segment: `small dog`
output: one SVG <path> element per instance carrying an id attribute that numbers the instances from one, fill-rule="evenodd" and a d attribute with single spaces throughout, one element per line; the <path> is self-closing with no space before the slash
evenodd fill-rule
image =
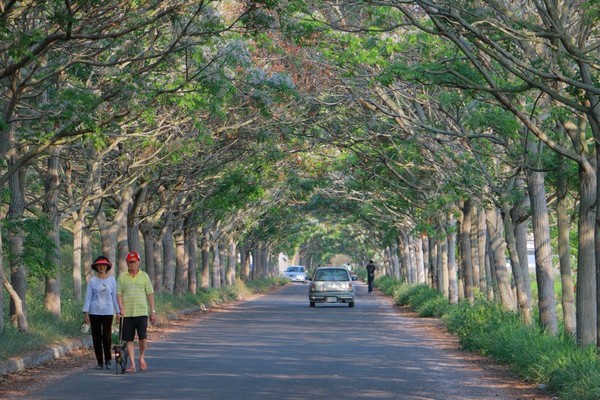
<path id="1" fill-rule="evenodd" d="M 113 346 L 114 357 L 115 359 L 116 374 L 119 374 L 119 369 L 120 367 L 120 374 L 124 374 L 126 370 L 128 361 L 128 354 L 127 347 L 126 343 L 121 345 L 117 345 Z"/>

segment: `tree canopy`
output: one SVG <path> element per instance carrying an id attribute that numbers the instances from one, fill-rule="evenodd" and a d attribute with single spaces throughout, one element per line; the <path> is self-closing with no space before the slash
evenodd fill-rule
<path id="1" fill-rule="evenodd" d="M 304 263 L 324 263 L 338 252 L 349 255 L 357 264 L 375 256 L 389 273 L 415 283 L 426 281 L 452 298 L 473 300 L 473 286 L 530 319 L 531 298 L 524 247 L 527 225 L 536 239 L 536 266 L 541 325 L 554 332 L 556 328 L 551 289 L 552 253 L 561 253 L 560 273 L 570 277 L 570 253 L 577 253 L 577 327 L 567 327 L 582 345 L 596 342 L 598 337 L 597 247 L 597 163 L 600 123 L 598 76 L 598 2 L 452 1 L 305 2 L 301 1 L 86 1 L 10 2 L 0 5 L 0 182 L 2 190 L 2 274 L 11 298 L 11 316 L 22 329 L 27 329 L 26 296 L 30 279 L 45 281 L 46 308 L 59 318 L 62 262 L 57 250 L 68 246 L 74 296 L 78 297 L 94 253 L 100 251 L 116 261 L 131 248 L 143 251 L 146 267 L 160 291 L 194 290 L 197 277 L 203 287 L 231 282 L 237 263 L 242 276 L 275 274 L 269 259 L 274 253 L 299 254 Z M 577 243 L 560 244 L 558 230 L 569 238 L 571 223 L 577 225 Z M 550 236 L 550 220 L 567 222 Z M 202 251 L 199 261 L 194 257 L 196 245 Z M 517 286 L 517 302 L 510 287 Z M 572 293 L 562 293 L 572 303 Z"/>

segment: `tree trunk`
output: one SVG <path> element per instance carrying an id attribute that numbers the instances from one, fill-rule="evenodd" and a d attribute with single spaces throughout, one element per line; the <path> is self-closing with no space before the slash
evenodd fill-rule
<path id="1" fill-rule="evenodd" d="M 445 298 L 448 299 L 450 298 L 450 292 L 449 283 L 451 279 L 449 275 L 448 244 L 448 238 L 447 236 L 442 240 L 440 242 L 440 263 L 441 279 L 440 283 L 442 288 L 443 288 L 442 292 Z"/>
<path id="2" fill-rule="evenodd" d="M 261 279 L 264 277 L 263 270 L 264 257 L 263 256 L 263 246 L 262 242 L 258 242 L 254 244 L 253 256 L 254 255 L 253 275 L 253 279 Z"/>
<path id="3" fill-rule="evenodd" d="M 162 239 L 163 247 L 163 257 L 164 269 L 163 288 L 165 293 L 173 294 L 174 290 L 175 276 L 175 270 L 176 266 L 173 231 L 172 223 L 168 223 L 165 229 L 164 235 Z"/>
<path id="4" fill-rule="evenodd" d="M 510 273 L 507 268 L 505 256 L 506 252 L 506 244 L 503 233 L 504 229 L 501 218 L 499 216 L 499 211 L 495 208 L 486 209 L 486 222 L 490 239 L 490 246 L 492 267 L 495 272 L 495 276 L 497 281 L 498 293 L 501 302 L 507 310 L 515 310 L 515 303 L 512 291 Z"/>
<path id="5" fill-rule="evenodd" d="M 121 197 L 119 205 L 114 215 L 112 222 L 110 222 L 106 219 L 104 210 L 100 210 L 96 219 L 100 231 L 102 243 L 102 253 L 111 260 L 113 260 L 114 265 L 118 265 L 119 274 L 128 270 L 125 259 L 125 254 L 120 260 L 117 256 L 117 247 L 120 229 L 125 229 L 127 213 L 130 207 L 130 204 L 132 200 L 133 190 L 131 187 L 126 187 L 121 194 Z"/>
<path id="6" fill-rule="evenodd" d="M 450 217 L 449 224 L 448 247 L 448 297 L 451 304 L 458 304 L 459 297 L 458 290 L 457 268 L 456 249 L 457 244 L 456 235 L 456 221 L 454 217 Z"/>
<path id="7" fill-rule="evenodd" d="M 3 276 L 3 285 L 9 294 L 12 302 L 13 302 L 16 310 L 15 315 L 15 322 L 17 326 L 20 331 L 28 331 L 28 323 L 25 310 L 23 307 L 23 302 L 19 295 L 14 288 L 10 283 L 7 278 Z"/>
<path id="8" fill-rule="evenodd" d="M 213 255 L 212 276 L 213 280 L 212 281 L 212 288 L 221 288 L 221 257 L 219 244 L 218 240 L 213 240 Z"/>
<path id="9" fill-rule="evenodd" d="M 431 281 L 429 276 L 430 270 L 430 238 L 426 235 L 422 235 L 423 262 L 424 263 L 423 270 L 424 268 L 423 274 L 424 272 L 424 279 L 423 283 L 425 283 L 431 287 L 432 287 Z"/>
<path id="10" fill-rule="evenodd" d="M 83 273 L 82 264 L 82 250 L 83 236 L 84 222 L 79 218 L 79 214 L 73 211 L 72 215 L 74 224 L 73 229 L 73 253 L 72 276 L 73 283 L 72 288 L 74 300 L 78 301 L 82 299 L 82 277 Z"/>
<path id="11" fill-rule="evenodd" d="M 489 259 L 487 256 L 487 237 L 485 221 L 485 214 L 481 204 L 477 209 L 476 219 L 477 217 L 477 243 L 478 253 L 477 251 L 479 270 L 479 286 L 480 292 L 487 295 L 492 291 L 491 284 L 491 277 L 489 274 L 489 268 L 486 267 L 486 262 L 489 267 Z"/>
<path id="12" fill-rule="evenodd" d="M 383 262 L 386 273 L 385 274 L 390 277 L 394 277 L 393 255 L 392 248 L 391 246 L 385 246 L 385 257 L 384 262 Z"/>
<path id="13" fill-rule="evenodd" d="M 425 273 L 425 268 L 423 248 L 423 240 L 421 236 L 420 236 L 414 240 L 415 248 L 415 258 L 416 256 L 415 262 L 417 274 L 416 281 L 417 284 L 422 284 L 426 282 Z"/>
<path id="14" fill-rule="evenodd" d="M 101 243 L 102 245 L 102 254 L 108 258 L 113 261 L 115 267 L 118 266 L 119 272 L 127 271 L 118 263 L 117 256 L 117 245 L 117 232 L 111 229 L 110 223 L 108 221 L 103 211 L 101 210 L 96 217 L 96 221 L 98 225 Z"/>
<path id="15" fill-rule="evenodd" d="M 45 309 L 57 319 L 60 319 L 61 313 L 60 252 L 60 217 L 58 209 L 58 190 L 60 182 L 59 175 L 59 149 L 56 147 L 51 150 L 51 154 L 47 161 L 47 170 L 45 178 L 45 200 L 43 204 L 43 210 L 46 214 L 50 224 L 50 228 L 48 236 L 54 244 L 53 248 L 48 250 L 47 258 L 49 265 L 49 270 L 45 278 L 45 294 L 44 299 Z"/>
<path id="16" fill-rule="evenodd" d="M 117 236 L 117 254 L 115 264 L 120 266 L 118 270 L 120 273 L 127 270 L 127 263 L 126 258 L 127 254 L 131 251 L 135 251 L 140 253 L 140 258 L 141 258 L 140 265 L 140 269 L 145 270 L 145 258 L 141 257 L 142 256 L 141 249 L 137 248 L 130 248 L 128 238 L 128 227 L 127 222 L 128 218 L 123 218 L 120 222 L 120 224 Z"/>
<path id="17" fill-rule="evenodd" d="M 256 271 L 257 265 L 257 259 L 256 246 L 254 245 L 250 250 L 251 259 L 250 264 L 250 279 L 252 280 L 257 279 L 258 276 Z"/>
<path id="18" fill-rule="evenodd" d="M 529 218 L 521 222 L 519 217 L 511 215 L 512 218 L 515 225 L 514 228 L 516 243 L 520 266 L 523 272 L 522 275 L 524 282 L 526 292 L 529 299 L 533 300 L 532 295 L 530 274 L 529 265 L 529 260 L 527 250 L 528 235 L 527 231 L 528 227 L 528 220 Z M 525 207 L 529 209 L 529 201 L 526 195 L 522 204 L 514 208 L 512 211 L 518 214 L 522 213 L 521 209 Z"/>
<path id="19" fill-rule="evenodd" d="M 532 321 L 531 306 L 531 299 L 528 295 L 528 292 L 523 274 L 525 274 L 520 262 L 515 234 L 515 227 L 512 220 L 510 206 L 507 202 L 503 206 L 504 209 L 502 213 L 506 238 L 506 244 L 508 248 L 508 255 L 510 262 L 513 276 L 516 287 L 516 293 L 518 309 L 522 319 L 526 325 L 531 325 Z"/>
<path id="20" fill-rule="evenodd" d="M 149 187 L 145 186 L 137 191 L 134 196 L 126 220 L 128 249 L 131 251 L 135 251 L 142 252 L 142 245 L 140 239 L 140 223 L 138 215 L 140 207 L 142 207 L 147 198 L 148 188 Z M 149 260 L 144 251 L 144 256 L 142 260 L 145 266 L 144 270 L 148 272 L 148 260 Z"/>
<path id="21" fill-rule="evenodd" d="M 578 238 L 579 244 L 576 295 L 576 310 L 577 342 L 580 347 L 596 344 L 597 335 L 596 270 L 595 236 L 596 208 L 596 169 L 590 164 L 580 164 L 579 176 L 580 180 L 580 196 Z"/>
<path id="22" fill-rule="evenodd" d="M 276 259 L 272 259 L 272 246 L 269 242 L 265 242 L 267 243 L 264 243 L 264 250 L 263 254 L 264 260 L 265 270 L 268 274 L 264 277 L 271 277 L 275 276 L 275 271 Z"/>
<path id="23" fill-rule="evenodd" d="M 489 283 L 488 287 L 487 298 L 490 302 L 500 298 L 499 294 L 497 278 L 495 267 L 493 261 L 494 257 L 492 253 L 491 246 L 491 238 L 489 232 L 486 227 L 486 273 L 489 278 Z"/>
<path id="24" fill-rule="evenodd" d="M 148 274 L 155 290 L 160 292 L 161 287 L 158 283 L 156 277 L 157 277 L 156 268 L 156 262 L 154 253 L 155 245 L 154 230 L 151 224 L 140 224 L 140 229 L 143 239 L 144 244 L 144 248 L 145 270 Z"/>
<path id="25" fill-rule="evenodd" d="M 391 245 L 390 254 L 391 263 L 393 274 L 394 279 L 399 280 L 400 278 L 400 271 L 399 250 L 397 241 L 393 241 Z"/>
<path id="26" fill-rule="evenodd" d="M 240 252 L 242 277 L 245 280 L 250 280 L 250 273 L 251 275 L 250 267 L 250 263 L 251 259 L 250 252 L 245 246 Z M 301 260 L 301 264 L 304 265 L 302 262 Z M 307 264 L 307 268 L 309 267 Z"/>
<path id="27" fill-rule="evenodd" d="M 437 251 L 436 264 L 437 262 L 436 268 L 436 272 L 437 280 L 436 284 L 438 291 L 446 296 L 447 294 L 447 288 L 443 282 L 448 279 L 445 276 L 445 271 L 443 270 L 444 260 L 444 255 L 446 251 L 447 242 L 446 244 L 446 238 L 442 239 L 438 239 L 436 245 Z"/>
<path id="28" fill-rule="evenodd" d="M 528 222 L 526 221 L 514 226 L 516 245 L 518 254 L 519 264 L 522 271 L 521 275 L 523 280 L 523 284 L 525 292 L 529 301 L 529 306 L 532 307 L 531 303 L 533 299 L 532 296 L 531 281 L 529 267 L 529 262 L 527 252 L 527 230 Z"/>
<path id="29" fill-rule="evenodd" d="M 478 210 L 477 201 L 471 201 L 471 208 L 470 212 L 471 218 L 470 243 L 471 252 L 470 255 L 472 266 L 472 270 L 473 290 L 475 294 L 478 291 L 481 285 L 480 278 L 480 269 L 478 253 L 479 248 L 478 245 L 478 226 L 477 222 Z"/>
<path id="30" fill-rule="evenodd" d="M 535 248 L 536 270 L 536 275 L 538 287 L 538 301 L 540 324 L 550 334 L 555 335 L 558 330 L 558 325 L 556 307 L 556 301 L 554 291 L 554 280 L 552 268 L 552 255 L 550 239 L 548 211 L 547 207 L 544 184 L 545 176 L 543 172 L 531 170 L 528 175 L 528 184 L 532 213 L 532 220 Z"/>
<path id="31" fill-rule="evenodd" d="M 201 248 L 201 288 L 207 289 L 211 287 L 210 272 L 210 246 L 209 231 L 207 226 L 203 225 L 202 229 Z"/>
<path id="32" fill-rule="evenodd" d="M 417 256 L 416 251 L 417 253 L 417 247 L 415 239 L 413 235 L 410 235 L 409 255 L 410 268 L 411 274 L 411 278 L 414 284 L 418 284 L 418 273 Z"/>
<path id="33" fill-rule="evenodd" d="M 600 112 L 596 109 L 600 98 L 599 96 L 594 96 L 593 101 L 596 101 L 595 106 L 591 108 L 594 110 L 592 114 L 596 117 L 595 120 L 590 120 L 592 124 L 591 128 L 594 133 L 596 157 L 596 201 L 595 205 L 596 213 L 595 229 L 594 234 L 595 250 L 596 298 L 596 346 L 600 348 L 600 315 L 597 314 L 600 313 L 600 202 L 600 175 L 597 171 L 600 166 L 600 143 L 598 142 L 600 139 Z M 590 100 L 592 100 L 591 95 L 590 96 Z"/>
<path id="34" fill-rule="evenodd" d="M 570 225 L 568 213 L 567 195 L 568 189 L 566 173 L 564 169 L 564 160 L 560 161 L 557 182 L 557 199 L 556 206 L 558 237 L 557 236 L 559 261 L 560 267 L 562 294 L 561 298 L 562 302 L 563 319 L 565 334 L 569 337 L 575 337 L 576 333 L 575 304 L 575 299 L 570 258 Z"/>
<path id="35" fill-rule="evenodd" d="M 392 262 L 392 251 L 390 246 L 385 246 L 384 251 L 385 256 L 382 264 L 385 272 L 386 277 L 387 276 L 392 277 L 394 276 Z"/>
<path id="36" fill-rule="evenodd" d="M 74 300 L 82 300 L 82 277 L 83 273 L 82 262 L 82 258 L 83 232 L 85 224 L 85 214 L 86 204 L 81 204 L 78 210 L 76 209 L 71 212 L 71 217 L 73 221 L 73 248 L 72 252 L 73 256 L 72 263 L 72 288 Z M 65 183 L 67 196 L 69 203 L 76 204 L 75 195 L 73 191 L 74 183 L 72 179 L 73 168 L 71 162 L 66 162 L 64 167 Z"/>
<path id="37" fill-rule="evenodd" d="M 187 259 L 188 277 L 188 292 L 194 295 L 196 294 L 198 289 L 197 278 L 197 251 L 198 227 L 194 224 L 192 224 L 191 218 L 187 219 L 185 231 L 187 251 L 188 255 Z"/>
<path id="38" fill-rule="evenodd" d="M 164 273 L 165 267 L 164 259 L 163 242 L 162 238 L 158 238 L 154 243 L 153 251 L 155 252 L 153 257 L 155 270 L 155 281 L 156 279 L 155 292 L 162 293 L 164 289 Z"/>
<path id="39" fill-rule="evenodd" d="M 92 241 L 89 227 L 85 224 L 82 231 L 82 261 L 84 273 L 86 278 L 86 283 L 92 275 L 93 271 L 91 265 L 93 261 L 92 246 Z"/>
<path id="40" fill-rule="evenodd" d="M 407 283 L 412 284 L 414 283 L 412 279 L 411 269 L 410 262 L 409 241 L 409 237 L 404 233 L 400 234 L 401 239 L 400 243 L 401 259 L 401 269 L 405 279 Z"/>
<path id="41" fill-rule="evenodd" d="M 219 245 L 219 250 L 220 254 L 219 256 L 220 262 L 219 267 L 220 283 L 221 287 L 227 285 L 226 274 L 226 270 L 227 266 L 226 262 L 227 258 L 226 256 L 227 252 L 227 248 L 226 243 L 222 240 L 220 244 Z"/>
<path id="42" fill-rule="evenodd" d="M 23 231 L 21 222 L 23 218 L 25 208 L 23 192 L 22 193 L 24 173 L 14 173 L 9 178 L 9 187 L 10 199 L 8 217 L 9 227 L 7 231 L 8 243 L 10 257 L 8 258 L 11 275 L 11 288 L 14 294 L 11 294 L 10 313 L 12 322 L 16 324 L 18 329 L 24 331 L 28 330 L 26 294 L 27 288 L 27 274 L 23 260 L 24 240 L 25 233 Z M 13 163 L 13 159 L 9 156 L 9 168 Z"/>
<path id="43" fill-rule="evenodd" d="M 440 290 L 437 284 L 437 270 L 436 272 L 437 264 L 437 240 L 430 236 L 429 239 L 429 263 L 428 278 L 430 282 L 430 286 L 434 289 L 439 291 Z"/>
<path id="44" fill-rule="evenodd" d="M 267 278 L 269 273 L 269 259 L 268 248 L 267 243 L 263 242 L 261 242 L 259 246 L 260 262 L 260 277 L 263 278 Z"/>
<path id="45" fill-rule="evenodd" d="M 186 277 L 188 270 L 188 266 L 186 260 L 186 246 L 184 234 L 182 227 L 180 225 L 174 235 L 175 243 L 175 265 L 174 294 L 179 296 L 183 295 L 187 286 L 187 281 Z"/>
<path id="46" fill-rule="evenodd" d="M 2 281 L 4 286 L 5 277 L 4 274 L 4 255 L 2 235 L 1 223 L 0 225 L 0 281 Z M 3 332 L 5 327 L 4 312 L 0 312 L 0 334 Z M 0 310 L 4 310 L 4 291 L 0 289 Z"/>
<path id="47" fill-rule="evenodd" d="M 228 251 L 226 281 L 228 285 L 234 285 L 236 281 L 237 252 L 237 248 L 236 243 L 233 237 L 234 236 L 230 236 L 228 242 Z"/>
<path id="48" fill-rule="evenodd" d="M 464 280 L 465 298 L 472 303 L 474 299 L 473 286 L 473 270 L 470 232 L 471 234 L 472 216 L 472 202 L 468 200 L 463 204 L 462 215 L 462 219 L 460 227 L 460 242 L 461 254 L 462 268 Z"/>

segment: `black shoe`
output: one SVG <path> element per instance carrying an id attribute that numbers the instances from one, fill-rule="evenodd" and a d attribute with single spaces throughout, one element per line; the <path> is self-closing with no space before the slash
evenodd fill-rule
<path id="1" fill-rule="evenodd" d="M 112 366 L 110 359 L 109 361 L 106 361 L 105 366 L 105 367 L 107 370 L 111 368 Z"/>
<path id="2" fill-rule="evenodd" d="M 96 370 L 100 370 L 104 369 L 104 368 L 102 364 L 98 364 L 95 368 Z"/>

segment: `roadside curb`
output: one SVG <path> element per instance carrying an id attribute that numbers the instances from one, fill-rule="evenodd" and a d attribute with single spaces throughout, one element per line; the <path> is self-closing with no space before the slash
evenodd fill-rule
<path id="1" fill-rule="evenodd" d="M 0 377 L 36 366 L 48 361 L 54 360 L 63 356 L 74 350 L 82 348 L 90 348 L 92 345 L 92 339 L 90 335 L 85 337 L 77 338 L 67 340 L 59 344 L 51 346 L 44 350 L 28 355 L 20 357 L 18 356 L 12 357 L 4 361 L 0 361 Z"/>

